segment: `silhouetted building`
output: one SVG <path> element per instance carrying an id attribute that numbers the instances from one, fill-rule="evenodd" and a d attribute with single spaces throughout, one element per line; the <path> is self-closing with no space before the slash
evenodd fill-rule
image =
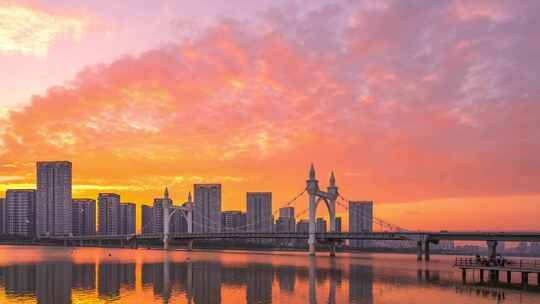
<path id="1" fill-rule="evenodd" d="M 325 219 L 323 218 L 317 218 L 316 221 L 316 233 L 325 233 L 327 230 L 327 223 Z"/>
<path id="2" fill-rule="evenodd" d="M 226 211 L 222 212 L 222 231 L 226 232 L 235 231 L 245 231 L 246 229 L 247 219 L 246 214 L 240 211 Z"/>
<path id="3" fill-rule="evenodd" d="M 92 199 L 72 199 L 72 231 L 73 235 L 96 235 L 96 201 Z"/>
<path id="4" fill-rule="evenodd" d="M 183 215 L 183 211 L 180 209 L 183 207 L 175 206 L 173 205 L 171 209 L 170 208 L 170 212 L 174 212 L 171 217 L 170 222 L 170 233 L 187 233 L 188 231 L 188 224 L 184 216 Z"/>
<path id="5" fill-rule="evenodd" d="M 272 228 L 273 224 L 272 219 L 272 192 L 247 192 L 247 231 L 254 232 L 272 232 Z"/>
<path id="6" fill-rule="evenodd" d="M 98 219 L 99 235 L 119 235 L 121 231 L 120 218 L 120 195 L 113 193 L 99 193 L 98 199 L 99 209 Z"/>
<path id="7" fill-rule="evenodd" d="M 14 235 L 29 236 L 34 236 L 36 227 L 35 210 L 36 194 L 35 190 L 27 189 L 7 189 L 6 194 L 5 202 L 6 206 L 7 233 Z"/>
<path id="8" fill-rule="evenodd" d="M 153 207 L 146 205 L 142 205 L 141 208 L 141 233 L 144 234 L 152 234 L 154 229 L 153 224 Z"/>
<path id="9" fill-rule="evenodd" d="M 349 201 L 349 232 L 372 232 L 373 214 L 373 201 Z M 369 246 L 369 241 L 357 240 L 350 240 L 350 246 L 359 248 Z"/>
<path id="10" fill-rule="evenodd" d="M 194 184 L 194 198 L 195 198 L 193 214 L 193 231 L 196 233 L 217 232 L 221 232 L 221 184 Z"/>
<path id="11" fill-rule="evenodd" d="M 135 234 L 136 224 L 136 205 L 133 203 L 120 203 L 120 234 L 124 235 L 131 234 Z"/>
<path id="12" fill-rule="evenodd" d="M 38 235 L 67 235 L 71 233 L 72 225 L 72 211 L 71 207 L 72 199 L 72 164 L 68 161 L 48 161 L 44 162 L 37 162 L 37 181 L 36 204 L 36 227 Z"/>

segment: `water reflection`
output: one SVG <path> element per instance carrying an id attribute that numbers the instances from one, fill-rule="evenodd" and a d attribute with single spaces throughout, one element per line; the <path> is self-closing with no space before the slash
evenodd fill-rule
<path id="1" fill-rule="evenodd" d="M 422 265 L 403 268 L 392 264 L 380 265 L 376 260 L 347 258 L 316 258 L 298 255 L 289 256 L 271 256 L 234 253 L 197 254 L 193 257 L 185 253 L 168 255 L 161 253 L 151 259 L 146 259 L 142 250 L 133 250 L 134 257 L 127 258 L 120 251 L 118 259 L 100 258 L 101 252 L 96 253 L 97 258 L 93 262 L 88 259 L 80 262 L 78 258 L 42 259 L 33 263 L 25 262 L 4 263 L 0 268 L 0 286 L 4 291 L 4 298 L 0 297 L 2 303 L 21 303 L 27 300 L 42 303 L 69 303 L 83 298 L 85 303 L 113 302 L 126 303 L 228 303 L 232 301 L 238 303 L 345 303 L 370 304 L 376 302 L 376 298 L 386 299 L 385 303 L 414 303 L 409 300 L 419 297 L 438 300 L 457 303 L 466 299 L 473 303 L 481 303 L 486 299 L 502 302 L 508 295 L 495 288 L 479 291 L 456 283 L 451 270 L 429 269 Z M 540 299 L 533 296 L 532 300 Z"/>

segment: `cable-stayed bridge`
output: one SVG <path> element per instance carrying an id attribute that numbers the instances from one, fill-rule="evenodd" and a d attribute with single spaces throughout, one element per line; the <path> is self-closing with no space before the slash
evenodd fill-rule
<path id="1" fill-rule="evenodd" d="M 195 240 L 253 239 L 307 239 L 309 254 L 315 256 L 316 246 L 319 243 L 327 244 L 331 256 L 335 255 L 336 244 L 345 240 L 375 240 L 398 241 L 413 241 L 417 243 L 418 259 L 430 260 L 430 244 L 445 240 L 486 241 L 490 252 L 490 256 L 495 257 L 497 241 L 517 241 L 540 242 L 540 232 L 533 232 L 447 231 L 412 231 L 386 221 L 380 218 L 350 210 L 347 204 L 348 200 L 339 192 L 333 172 L 331 173 L 328 186 L 325 190 L 320 188 L 313 165 L 311 165 L 306 182 L 306 187 L 292 199 L 278 207 L 275 212 L 284 207 L 294 206 L 299 207 L 300 198 L 307 194 L 308 198 L 308 206 L 299 212 L 298 216 L 303 216 L 307 211 L 309 222 L 309 232 L 249 232 L 255 224 L 251 223 L 234 231 L 195 233 L 193 227 L 202 226 L 193 217 L 193 204 L 190 200 L 184 207 L 176 207 L 171 210 L 168 204 L 163 204 L 163 233 L 154 234 L 69 236 L 41 238 L 37 241 L 45 242 L 50 241 L 81 245 L 100 245 L 104 243 L 118 243 L 122 246 L 136 247 L 147 242 L 162 242 L 163 248 L 167 250 L 171 240 L 187 241 L 187 249 L 191 250 Z M 338 205 L 356 216 L 360 217 L 379 227 L 380 231 L 336 232 L 336 213 Z M 316 216 L 317 208 L 322 205 L 327 209 L 329 217 L 329 231 L 322 233 L 316 231 Z M 188 231 L 184 233 L 170 233 L 170 219 L 175 212 L 179 212 L 185 219 L 188 225 Z M 212 223 L 212 219 L 204 218 L 205 222 L 220 227 L 220 223 Z"/>

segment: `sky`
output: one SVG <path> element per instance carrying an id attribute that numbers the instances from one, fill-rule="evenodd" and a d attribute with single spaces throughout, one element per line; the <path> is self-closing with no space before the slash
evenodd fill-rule
<path id="1" fill-rule="evenodd" d="M 7 188 L 35 188 L 35 162 L 39 160 L 72 160 L 74 196 L 96 198 L 99 192 L 119 192 L 123 201 L 150 205 L 154 197 L 161 197 L 166 185 L 175 203 L 183 203 L 195 183 L 220 182 L 223 186 L 223 210 L 244 210 L 247 191 L 272 191 L 275 210 L 304 189 L 310 163 L 314 163 L 320 185 L 324 188 L 333 169 L 340 192 L 347 200 L 374 200 L 375 216 L 407 229 L 452 230 L 540 230 L 540 127 L 540 59 L 540 1 L 227 1 L 223 0 L 181 1 L 0 1 L 0 197 Z M 295 205 L 298 213 L 308 207 L 305 195 Z M 340 207 L 337 214 L 345 216 L 346 210 Z"/>

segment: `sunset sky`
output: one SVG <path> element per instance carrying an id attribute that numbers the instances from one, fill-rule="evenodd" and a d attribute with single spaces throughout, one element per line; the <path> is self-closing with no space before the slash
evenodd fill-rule
<path id="1" fill-rule="evenodd" d="M 375 216 L 409 229 L 456 230 L 540 230 L 540 1 L 255 1 L 249 0 L 145 1 L 22 1 L 0 0 L 0 197 L 7 188 L 34 188 L 36 160 L 72 160 L 74 196 L 96 198 L 98 192 L 117 192 L 125 202 L 150 203 L 168 187 L 175 204 L 183 202 L 194 183 L 215 182 L 223 183 L 223 210 L 245 209 L 246 191 L 272 191 L 275 209 L 304 189 L 310 162 L 314 162 L 321 186 L 326 187 L 331 170 L 335 171 L 339 191 L 348 199 L 375 201 Z M 306 196 L 296 205 L 298 212 L 307 207 Z"/>

